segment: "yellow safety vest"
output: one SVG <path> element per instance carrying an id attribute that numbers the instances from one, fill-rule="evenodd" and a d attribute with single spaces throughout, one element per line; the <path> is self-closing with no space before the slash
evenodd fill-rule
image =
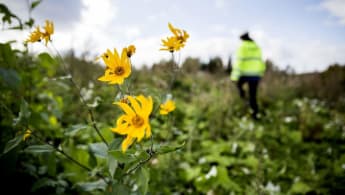
<path id="1" fill-rule="evenodd" d="M 239 48 L 236 53 L 236 60 L 233 66 L 233 68 L 230 76 L 231 80 L 236 81 L 238 80 L 240 76 L 263 76 L 266 66 L 262 59 L 261 50 L 256 44 L 255 42 L 251 41 L 243 41 L 243 42 Z"/>

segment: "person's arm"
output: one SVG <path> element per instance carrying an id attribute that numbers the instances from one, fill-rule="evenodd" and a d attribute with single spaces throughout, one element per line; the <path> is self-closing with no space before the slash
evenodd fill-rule
<path id="1" fill-rule="evenodd" d="M 240 71 L 240 67 L 241 59 L 240 60 L 241 53 L 241 49 L 242 51 L 241 47 L 236 51 L 235 58 L 233 65 L 233 68 L 231 73 L 230 78 L 232 81 L 238 81 L 239 78 L 241 73 Z"/>

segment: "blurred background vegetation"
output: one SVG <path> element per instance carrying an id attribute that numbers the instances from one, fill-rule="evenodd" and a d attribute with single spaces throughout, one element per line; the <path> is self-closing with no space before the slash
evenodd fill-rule
<path id="1" fill-rule="evenodd" d="M 259 89 L 259 101 L 262 117 L 261 121 L 251 121 L 247 105 L 239 98 L 234 84 L 230 82 L 231 61 L 223 63 L 220 57 L 215 57 L 206 64 L 195 58 L 188 58 L 182 63 L 170 90 L 167 90 L 170 84 L 172 61 L 164 61 L 133 71 L 132 82 L 135 94 L 162 96 L 167 92 L 171 93 L 176 102 L 177 108 L 169 117 L 158 116 L 151 121 L 155 142 L 179 144 L 185 141 L 185 146 L 176 152 L 158 156 L 150 160 L 146 166 L 150 177 L 148 184 L 148 194 L 336 194 L 345 194 L 345 66 L 338 64 L 330 65 L 327 71 L 303 74 L 295 74 L 291 68 L 284 70 L 278 69 L 272 61 L 266 60 L 267 70 Z M 96 81 L 103 72 L 103 67 L 82 57 L 75 56 L 73 51 L 66 53 L 63 58 L 72 75 L 66 75 L 62 69 L 61 60 L 44 53 L 33 55 L 26 50 L 20 51 L 11 47 L 11 43 L 0 43 L 0 50 L 0 151 L 3 151 L 0 158 L 1 186 L 3 193 L 20 194 L 104 194 L 106 186 L 94 177 L 97 172 L 107 173 L 103 165 L 108 161 L 99 153 L 97 144 L 101 141 L 88 122 L 89 115 L 87 110 L 80 101 L 78 92 L 71 86 L 68 77 L 72 76 L 81 88 L 81 92 L 88 105 L 94 112 L 97 123 L 108 142 L 120 136 L 111 133 L 109 128 L 114 126 L 120 111 L 112 103 L 119 92 L 117 88 Z M 74 164 L 57 152 L 45 150 L 38 152 L 29 147 L 38 141 L 30 138 L 25 141 L 14 139 L 18 134 L 23 134 L 27 128 L 34 129 L 44 141 L 61 148 L 82 163 L 92 167 L 92 172 L 87 172 Z M 125 186 L 117 186 L 138 195 L 135 183 L 131 180 L 125 180 Z M 8 140 L 18 143 L 16 148 L 8 148 Z"/>

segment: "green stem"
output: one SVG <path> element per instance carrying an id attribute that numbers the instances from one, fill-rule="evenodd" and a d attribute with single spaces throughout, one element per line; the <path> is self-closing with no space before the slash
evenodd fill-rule
<path id="1" fill-rule="evenodd" d="M 124 176 L 129 175 L 133 172 L 137 170 L 138 168 L 142 166 L 150 160 L 154 156 L 155 152 L 153 150 L 153 138 L 152 134 L 150 139 L 151 141 L 151 145 L 149 151 L 146 152 L 150 155 L 149 156 L 147 159 L 141 161 L 134 167 L 125 173 Z"/>
<path id="2" fill-rule="evenodd" d="M 80 167 L 90 172 L 92 171 L 92 169 L 82 164 L 71 156 L 69 155 L 64 151 L 63 150 L 56 147 L 52 144 L 48 142 L 45 141 L 36 134 L 32 132 L 31 135 L 37 139 L 39 141 L 46 144 L 50 145 L 54 150 L 58 152 L 64 156 L 69 160 Z M 107 183 L 109 183 L 105 177 L 99 173 L 96 173 L 96 177 L 97 176 L 102 179 Z M 32 128 L 31 130 L 33 131 Z"/>
<path id="3" fill-rule="evenodd" d="M 62 63 L 63 67 L 63 69 L 66 75 L 68 74 L 70 75 L 70 79 L 69 79 L 74 87 L 75 87 L 81 100 L 82 104 L 86 107 L 91 119 L 93 128 L 94 128 L 98 135 L 105 144 L 106 144 L 108 148 L 109 146 L 107 142 L 100 132 L 99 128 L 97 127 L 93 112 L 92 111 L 87 105 L 87 104 L 81 93 L 81 89 L 80 88 L 74 80 L 71 73 L 68 70 L 64 60 L 59 52 L 55 47 L 51 41 L 50 41 L 52 46 L 57 54 L 59 58 Z"/>

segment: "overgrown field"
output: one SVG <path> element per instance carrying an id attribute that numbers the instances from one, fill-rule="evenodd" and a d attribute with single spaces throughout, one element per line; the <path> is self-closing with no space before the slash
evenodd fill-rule
<path id="1" fill-rule="evenodd" d="M 111 148 L 117 148 L 123 136 L 111 132 L 110 128 L 116 124 L 116 118 L 122 111 L 112 104 L 114 97 L 121 96 L 119 87 L 101 84 L 97 79 L 102 73 L 103 68 L 97 65 L 69 54 L 64 59 L 89 108 L 80 101 L 78 92 L 65 75 L 59 60 L 43 53 L 36 57 L 12 49 L 9 44 L 0 44 L 1 104 L 1 142 L 0 149 L 5 152 L 0 157 L 1 164 L 2 188 L 14 193 L 37 194 L 139 194 L 144 191 L 150 194 L 345 194 L 345 146 L 344 67 L 334 66 L 324 73 L 308 75 L 297 75 L 278 70 L 271 64 L 264 78 L 260 84 L 259 101 L 262 116 L 260 121 L 252 121 L 245 103 L 239 99 L 234 85 L 222 68 L 209 72 L 213 63 L 201 65 L 197 59 L 189 59 L 177 70 L 175 79 L 171 81 L 171 62 L 162 62 L 152 67 L 134 71 L 129 85 L 134 87 L 132 94 L 150 94 L 156 99 L 165 98 L 167 91 L 176 103 L 176 110 L 167 116 L 155 116 L 151 121 L 153 140 L 153 151 L 158 151 L 137 170 L 127 175 L 121 173 L 129 169 L 125 162 L 132 166 L 146 158 L 145 153 L 137 153 L 143 149 L 150 147 L 150 140 L 146 139 L 133 145 L 126 153 L 112 153 L 116 166 L 109 157 L 102 141 L 92 127 L 88 110 L 92 109 L 96 123 Z M 82 164 L 90 168 L 89 172 L 77 165 L 60 152 L 48 147 L 45 143 L 62 150 Z M 112 176 L 116 182 L 109 186 L 98 174 L 108 177 Z M 23 141 L 22 136 L 28 128 L 36 133 Z"/>
<path id="2" fill-rule="evenodd" d="M 254 194 L 301 195 L 345 194 L 345 65 L 334 64 L 322 73 L 295 74 L 292 69 L 280 70 L 270 61 L 266 61 L 267 69 L 259 87 L 258 99 L 260 110 L 259 120 L 252 120 L 247 101 L 240 99 L 234 83 L 230 82 L 231 60 L 226 67 L 220 57 L 215 57 L 205 64 L 194 58 L 187 58 L 182 64 L 175 61 L 179 51 L 184 48 L 190 35 L 186 30 L 178 28 L 169 23 L 170 36 L 163 38 L 160 50 L 171 53 L 171 60 L 136 69 L 131 60 L 135 55 L 136 45 L 108 49 L 95 60 L 90 60 L 87 54 L 78 57 L 71 51 L 62 55 L 54 43 L 60 41 L 53 38 L 55 29 L 53 21 L 46 20 L 43 28 L 36 25 L 31 13 L 42 1 L 27 1 L 29 17 L 25 22 L 9 10 L 5 4 L 0 3 L 1 26 L 10 30 L 32 30 L 21 49 L 15 49 L 14 44 L 22 40 L 9 40 L 0 44 L 0 166 L 2 194 L 104 194 L 115 195 L 164 194 L 250 195 Z M 48 52 L 32 53 L 30 44 L 43 44 Z"/>

